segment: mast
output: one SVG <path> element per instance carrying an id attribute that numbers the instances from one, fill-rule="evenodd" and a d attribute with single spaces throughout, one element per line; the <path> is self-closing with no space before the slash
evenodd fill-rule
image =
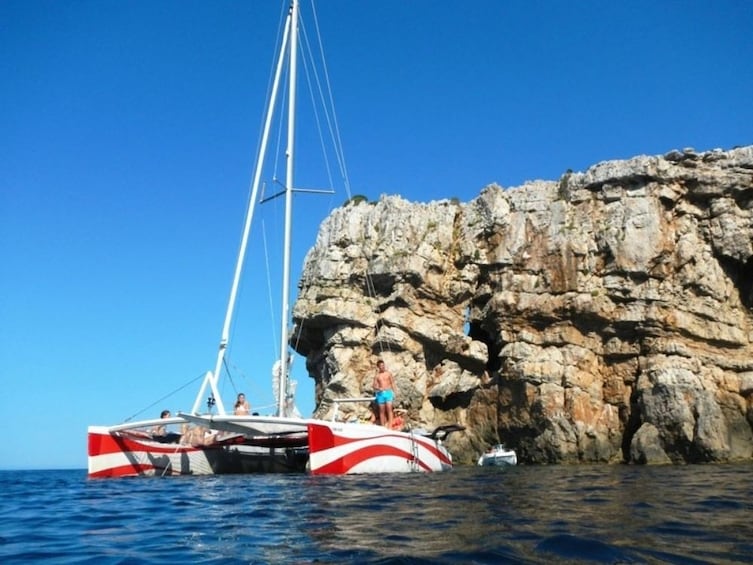
<path id="1" fill-rule="evenodd" d="M 279 375 L 277 416 L 285 416 L 285 407 L 287 399 L 287 386 L 289 363 L 288 341 L 289 337 L 288 324 L 290 284 L 290 265 L 291 261 L 290 252 L 291 246 L 292 198 L 294 174 L 295 114 L 297 67 L 298 22 L 299 9 L 298 0 L 293 0 L 290 16 L 289 86 L 288 105 L 288 134 L 286 155 L 287 159 L 285 194 L 285 211 L 284 234 L 282 294 L 281 305 L 281 321 L 280 370 Z"/>
<path id="2" fill-rule="evenodd" d="M 243 268 L 252 221 L 259 188 L 261 183 L 261 178 L 275 106 L 291 29 L 297 29 L 290 24 L 294 11 L 297 25 L 297 4 L 298 0 L 294 0 L 293 6 L 287 16 L 285 25 L 272 88 L 266 114 L 262 137 L 257 157 L 251 192 L 247 211 L 229 299 L 222 331 L 214 372 L 207 372 L 192 409 L 192 413 L 198 414 L 206 389 L 210 387 L 214 401 L 220 414 L 225 414 L 224 404 L 217 388 L 220 373 L 226 352 L 239 284 Z M 292 169 L 288 173 L 287 187 L 292 186 Z M 283 319 L 283 328 L 288 328 Z M 286 223 L 290 222 L 286 213 Z M 288 289 L 286 283 L 283 289 Z"/>

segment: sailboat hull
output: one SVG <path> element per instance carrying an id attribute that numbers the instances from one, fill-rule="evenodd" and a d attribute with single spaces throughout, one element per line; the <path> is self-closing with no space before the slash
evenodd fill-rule
<path id="1" fill-rule="evenodd" d="M 236 436 L 204 446 L 195 446 L 178 443 L 164 443 L 156 440 L 146 433 L 135 430 L 110 430 L 104 427 L 90 427 L 88 434 L 88 477 L 93 478 L 144 476 L 233 474 L 246 473 L 299 473 L 305 471 L 308 458 L 308 450 L 306 446 L 276 445 L 268 438 L 263 438 L 259 441 L 241 436 Z"/>
<path id="2" fill-rule="evenodd" d="M 88 433 L 88 475 L 92 478 L 143 476 L 236 474 L 245 473 L 302 473 L 338 475 L 376 473 L 437 472 L 452 469 L 452 457 L 439 439 L 416 431 L 393 431 L 377 425 L 342 423 L 319 420 L 298 420 L 251 417 L 231 419 L 192 416 L 191 420 L 219 433 L 220 440 L 214 440 L 208 445 L 192 445 L 179 442 L 177 435 L 173 444 L 154 437 L 137 424 L 109 427 L 91 426 Z M 268 433 L 248 433 L 251 429 Z M 236 428 L 247 433 L 233 433 Z"/>
<path id="3" fill-rule="evenodd" d="M 346 474 L 432 472 L 448 470 L 452 467 L 452 457 L 439 440 L 418 433 L 391 431 L 381 426 L 320 421 L 308 423 L 309 447 L 309 468 L 312 475 L 327 474 L 341 475 Z"/>

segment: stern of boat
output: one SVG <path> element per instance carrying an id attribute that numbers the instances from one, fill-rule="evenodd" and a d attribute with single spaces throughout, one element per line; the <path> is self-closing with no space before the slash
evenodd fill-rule
<path id="1" fill-rule="evenodd" d="M 308 423 L 309 451 L 309 466 L 311 474 L 332 474 L 336 475 L 349 474 L 427 472 L 442 471 L 452 468 L 452 458 L 448 451 L 434 438 L 409 432 L 392 431 L 380 426 L 354 423 L 341 423 L 321 421 Z"/>

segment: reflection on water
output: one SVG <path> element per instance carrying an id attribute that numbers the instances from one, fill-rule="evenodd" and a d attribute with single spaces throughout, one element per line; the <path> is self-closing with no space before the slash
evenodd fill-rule
<path id="1" fill-rule="evenodd" d="M 542 562 L 549 559 L 613 563 L 622 562 L 749 562 L 753 551 L 753 490 L 750 479 L 753 466 L 644 467 L 620 466 L 520 467 L 508 469 L 456 468 L 452 473 L 427 476 L 316 478 L 301 486 L 308 497 L 302 508 L 303 523 L 316 525 L 303 528 L 324 554 L 367 557 L 408 556 L 462 561 L 468 559 Z"/>
<path id="2" fill-rule="evenodd" d="M 154 562 L 283 563 L 553 563 L 748 563 L 753 552 L 753 508 L 752 465 L 717 465 L 670 467 L 643 467 L 618 465 L 493 468 L 467 467 L 430 475 L 331 477 L 269 476 L 176 477 L 160 479 L 87 480 L 83 471 L 0 472 L 0 486 L 6 494 L 0 503 L 0 561 L 11 563 L 33 560 L 150 563 Z"/>

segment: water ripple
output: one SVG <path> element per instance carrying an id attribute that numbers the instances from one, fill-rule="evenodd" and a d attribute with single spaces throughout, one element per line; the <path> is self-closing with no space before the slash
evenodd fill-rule
<path id="1" fill-rule="evenodd" d="M 140 564 L 174 562 L 217 564 L 248 563 L 479 563 L 748 563 L 753 552 L 753 489 L 750 478 L 753 465 L 710 465 L 671 467 L 605 466 L 518 467 L 506 470 L 469 467 L 432 475 L 340 477 L 266 476 L 180 477 L 161 479 L 87 480 L 83 471 L 56 471 L 0 472 L 0 487 L 5 494 L 0 503 L 0 561 L 6 564 L 31 562 Z"/>

